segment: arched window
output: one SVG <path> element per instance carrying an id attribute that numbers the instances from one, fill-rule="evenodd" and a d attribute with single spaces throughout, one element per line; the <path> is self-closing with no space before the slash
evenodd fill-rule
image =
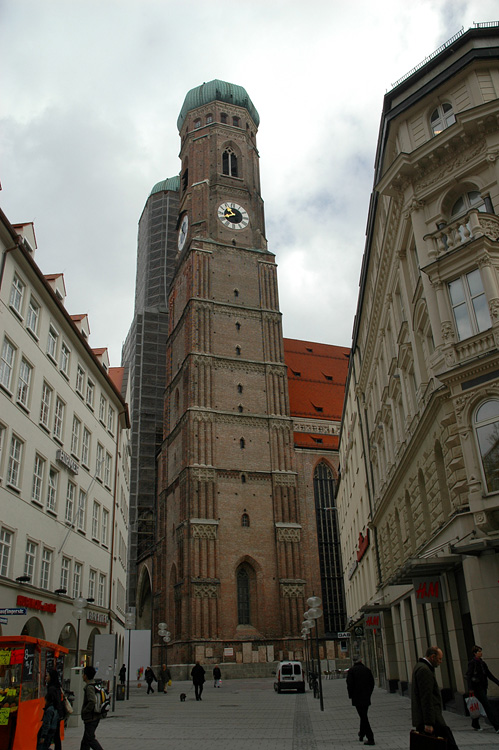
<path id="1" fill-rule="evenodd" d="M 243 392 L 243 388 L 242 384 L 238 384 L 237 389 L 238 393 L 242 393 Z"/>
<path id="2" fill-rule="evenodd" d="M 234 127 L 240 127 L 240 118 L 235 116 L 232 119 L 232 123 Z"/>
<path id="3" fill-rule="evenodd" d="M 487 210 L 484 199 L 482 197 L 479 191 L 473 190 L 462 194 L 456 201 L 453 206 L 451 212 L 451 217 L 454 218 L 465 214 L 472 209 L 476 209 L 481 212 L 486 212 Z"/>
<path id="4" fill-rule="evenodd" d="M 241 324 L 238 322 L 236 322 L 235 325 L 237 331 L 239 331 L 241 327 Z"/>
<path id="5" fill-rule="evenodd" d="M 249 516 L 247 513 L 243 513 L 241 519 L 241 526 L 244 527 L 249 527 L 250 525 L 250 521 Z"/>
<path id="6" fill-rule="evenodd" d="M 243 407 L 240 403 L 238 406 L 238 412 L 241 413 L 243 412 Z"/>
<path id="7" fill-rule="evenodd" d="M 202 119 L 198 118 L 194 120 L 194 129 L 197 129 L 201 127 L 201 120 Z"/>
<path id="8" fill-rule="evenodd" d="M 213 122 L 213 116 L 212 114 L 208 114 L 206 117 L 206 124 L 209 124 Z"/>
<path id="9" fill-rule="evenodd" d="M 335 500 L 335 482 L 333 471 L 324 461 L 316 466 L 313 479 L 320 567 L 321 584 L 324 616 L 324 627 L 327 632 L 335 632 L 344 630 L 346 621 L 346 607 L 344 598 L 343 579 L 343 568 L 341 554 L 338 515 Z"/>
<path id="10" fill-rule="evenodd" d="M 483 475 L 485 480 L 487 493 L 490 493 L 499 491 L 499 399 L 490 399 L 480 405 L 475 414 L 474 421 L 474 428 L 482 466 Z"/>
<path id="11" fill-rule="evenodd" d="M 241 352 L 241 348 L 238 346 L 236 346 L 236 350 L 235 348 L 236 354 L 238 356 L 240 356 Z"/>
<path id="12" fill-rule="evenodd" d="M 237 595 L 238 617 L 238 625 L 246 625 L 250 624 L 250 580 L 248 572 L 245 567 L 240 567 L 237 573 Z"/>
<path id="13" fill-rule="evenodd" d="M 245 442 L 244 438 L 240 438 L 240 448 L 243 449 L 245 448 Z"/>
<path id="14" fill-rule="evenodd" d="M 227 148 L 222 155 L 222 170 L 223 174 L 233 177 L 238 177 L 238 161 L 236 155 L 231 148 Z"/>
<path id="15" fill-rule="evenodd" d="M 228 122 L 228 117 L 226 113 L 222 113 L 220 117 L 220 120 L 222 124 L 227 124 Z"/>
<path id="16" fill-rule="evenodd" d="M 437 107 L 432 113 L 430 117 L 430 123 L 433 135 L 437 135 L 450 126 L 456 121 L 453 111 L 453 107 L 450 103 L 446 102 Z"/>

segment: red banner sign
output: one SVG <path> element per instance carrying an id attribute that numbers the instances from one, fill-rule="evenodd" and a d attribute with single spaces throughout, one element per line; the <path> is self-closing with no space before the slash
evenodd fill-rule
<path id="1" fill-rule="evenodd" d="M 44 612 L 55 613 L 56 611 L 56 605 L 52 603 L 47 603 L 40 600 L 30 598 L 22 595 L 17 595 L 17 605 L 31 609 Z"/>

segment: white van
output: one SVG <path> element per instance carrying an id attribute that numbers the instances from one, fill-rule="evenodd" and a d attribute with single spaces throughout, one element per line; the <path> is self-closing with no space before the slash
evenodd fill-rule
<path id="1" fill-rule="evenodd" d="M 274 689 L 279 693 L 284 690 L 296 690 L 303 693 L 305 692 L 305 681 L 301 661 L 284 661 L 278 663 L 276 674 L 277 680 L 274 684 Z"/>

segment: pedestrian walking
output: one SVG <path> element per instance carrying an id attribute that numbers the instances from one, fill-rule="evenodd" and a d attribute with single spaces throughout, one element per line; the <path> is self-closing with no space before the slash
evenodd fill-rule
<path id="1" fill-rule="evenodd" d="M 169 669 L 166 664 L 163 664 L 160 671 L 160 677 L 158 683 L 158 692 L 162 691 L 165 694 L 167 694 L 167 689 L 170 682 L 171 684 L 171 673 Z"/>
<path id="2" fill-rule="evenodd" d="M 61 750 L 60 724 L 64 717 L 64 709 L 62 701 L 62 691 L 59 679 L 59 675 L 55 669 L 50 669 L 45 678 L 47 689 L 45 700 L 44 714 L 41 727 L 38 735 L 37 744 L 38 750 L 48 750 L 52 743 L 54 744 L 54 750 Z"/>
<path id="3" fill-rule="evenodd" d="M 362 663 L 361 659 L 354 660 L 353 666 L 348 670 L 346 681 L 348 695 L 356 709 L 360 718 L 360 725 L 358 734 L 360 742 L 366 737 L 365 745 L 375 745 L 374 736 L 368 717 L 368 710 L 371 703 L 371 696 L 373 692 L 375 684 L 374 678 L 370 669 Z"/>
<path id="4" fill-rule="evenodd" d="M 458 750 L 451 729 L 447 726 L 443 717 L 441 693 L 435 675 L 435 669 L 441 664 L 443 657 L 443 651 L 436 646 L 432 646 L 427 649 L 425 657 L 419 659 L 412 673 L 411 700 L 412 723 L 418 732 L 447 738 L 447 750 Z"/>
<path id="5" fill-rule="evenodd" d="M 499 680 L 490 671 L 487 665 L 482 658 L 482 646 L 475 645 L 472 650 L 472 659 L 470 660 L 466 674 L 470 695 L 474 695 L 482 705 L 488 718 L 496 732 L 499 733 L 499 719 L 487 696 L 488 680 L 490 679 L 499 686 Z M 472 719 L 472 728 L 476 731 L 484 731 L 481 727 L 479 717 Z"/>
<path id="6" fill-rule="evenodd" d="M 126 668 L 125 664 L 123 664 L 119 671 L 119 676 L 120 682 L 121 684 L 125 684 L 126 680 Z"/>
<path id="7" fill-rule="evenodd" d="M 81 718 L 84 723 L 84 732 L 80 747 L 80 750 L 103 750 L 101 745 L 94 735 L 100 722 L 100 714 L 95 712 L 96 704 L 95 684 L 94 679 L 96 671 L 92 666 L 86 666 L 83 670 L 83 680 L 85 683 L 83 704 L 81 710 Z"/>
<path id="8" fill-rule="evenodd" d="M 157 681 L 157 679 L 151 667 L 149 666 L 148 666 L 145 671 L 144 676 L 148 686 L 147 690 L 147 694 L 151 693 L 150 692 L 154 693 L 155 692 L 153 688 L 152 687 L 152 683 L 153 681 Z"/>
<path id="9" fill-rule="evenodd" d="M 201 696 L 203 691 L 203 687 L 205 680 L 205 669 L 201 666 L 199 661 L 197 661 L 191 671 L 191 675 L 194 686 L 196 700 L 202 700 Z"/>
<path id="10" fill-rule="evenodd" d="M 216 665 L 213 670 L 214 687 L 216 688 L 220 688 L 221 684 L 221 671 L 219 665 Z"/>

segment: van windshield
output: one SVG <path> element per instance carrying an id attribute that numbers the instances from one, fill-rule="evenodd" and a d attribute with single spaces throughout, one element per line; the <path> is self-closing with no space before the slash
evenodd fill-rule
<path id="1" fill-rule="evenodd" d="M 300 675 L 301 671 L 301 667 L 299 664 L 295 664 L 294 667 L 294 674 L 296 675 Z"/>

